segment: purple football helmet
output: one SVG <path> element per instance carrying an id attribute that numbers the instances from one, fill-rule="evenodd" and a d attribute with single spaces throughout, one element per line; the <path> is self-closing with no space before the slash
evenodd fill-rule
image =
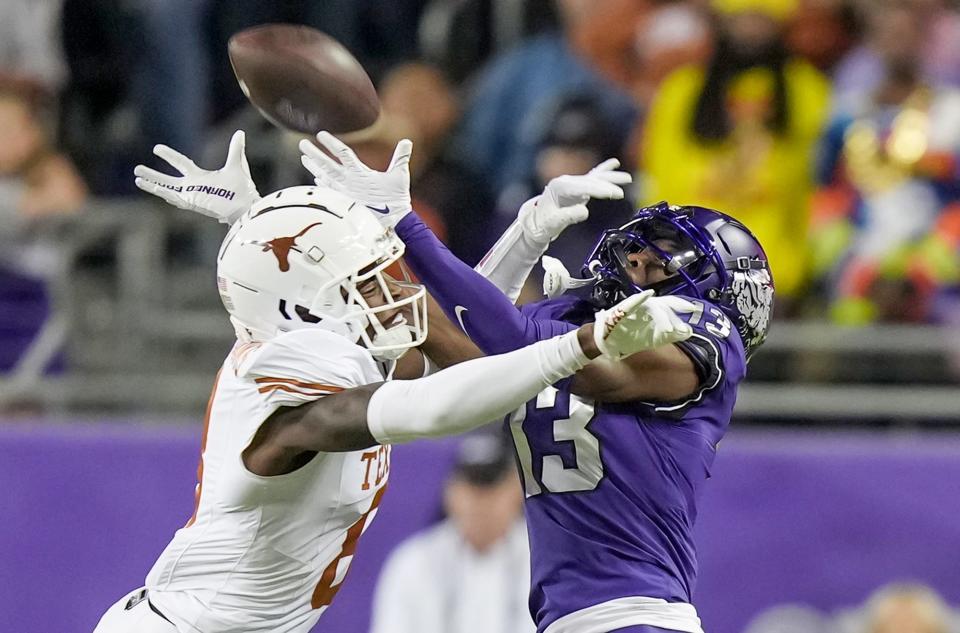
<path id="1" fill-rule="evenodd" d="M 606 230 L 584 264 L 583 275 L 593 279 L 592 299 L 598 306 L 606 308 L 635 293 L 650 288 L 658 295 L 672 294 L 707 300 L 719 307 L 735 324 L 743 342 L 748 357 L 765 339 L 769 328 L 773 305 L 774 285 L 765 252 L 753 234 L 739 221 L 715 210 L 694 206 L 675 206 L 662 202 L 639 210 L 621 229 Z M 670 277 L 644 288 L 633 283 L 627 271 L 629 264 L 627 255 L 649 249 L 662 263 Z"/>

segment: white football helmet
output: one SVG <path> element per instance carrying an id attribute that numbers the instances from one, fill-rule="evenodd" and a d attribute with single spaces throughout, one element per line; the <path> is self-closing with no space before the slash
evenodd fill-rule
<path id="1" fill-rule="evenodd" d="M 354 342 L 361 341 L 373 355 L 386 361 L 398 358 L 408 349 L 423 343 L 427 334 L 426 291 L 421 285 L 405 284 L 417 290 L 411 297 L 396 297 L 383 271 L 400 259 L 406 247 L 393 231 L 382 227 L 371 210 L 364 205 L 330 189 L 312 186 L 301 186 L 280 190 L 261 199 L 230 229 L 219 251 L 217 273 L 219 294 L 241 338 L 264 341 L 282 332 L 308 327 L 320 327 L 341 335 Z M 382 305 L 369 305 L 361 290 L 369 291 L 370 284 L 377 284 L 386 302 Z M 396 312 L 385 325 L 377 316 Z M 408 322 L 399 309 L 411 315 Z"/>

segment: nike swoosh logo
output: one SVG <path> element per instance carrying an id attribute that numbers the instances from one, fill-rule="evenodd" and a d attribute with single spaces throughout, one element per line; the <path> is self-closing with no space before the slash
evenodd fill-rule
<path id="1" fill-rule="evenodd" d="M 374 206 L 368 205 L 364 205 L 369 209 L 375 212 L 385 215 L 390 213 L 390 208 L 386 205 L 382 208 L 378 208 Z"/>
<path id="2" fill-rule="evenodd" d="M 464 324 L 462 314 L 469 310 L 463 306 L 457 305 L 454 310 L 457 320 L 462 330 L 466 333 L 466 328 Z"/>

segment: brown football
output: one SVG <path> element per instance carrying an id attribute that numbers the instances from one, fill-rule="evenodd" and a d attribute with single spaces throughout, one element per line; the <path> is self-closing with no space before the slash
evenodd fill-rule
<path id="1" fill-rule="evenodd" d="M 233 69 L 243 92 L 265 117 L 278 126 L 306 134 L 315 134 L 322 129 L 339 134 L 363 129 L 373 124 L 380 113 L 380 102 L 371 80 L 361 65 L 346 48 L 330 36 L 306 26 L 286 24 L 270 24 L 253 27 L 235 34 L 229 39 L 228 50 Z"/>

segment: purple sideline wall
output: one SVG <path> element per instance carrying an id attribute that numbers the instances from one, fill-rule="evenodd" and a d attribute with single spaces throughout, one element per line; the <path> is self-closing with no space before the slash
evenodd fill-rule
<path id="1" fill-rule="evenodd" d="M 879 584 L 908 577 L 930 583 L 954 603 L 960 603 L 960 438 L 949 436 L 902 438 L 860 435 L 781 434 L 736 432 L 722 444 L 703 502 L 698 529 L 702 572 L 695 599 L 709 633 L 738 633 L 759 610 L 784 602 L 804 602 L 826 610 L 857 604 Z M 103 611 L 125 592 L 139 586 L 149 567 L 172 533 L 190 516 L 199 441 L 199 427 L 85 424 L 31 425 L 17 423 L 0 426 L 0 631 L 13 633 L 90 632 Z M 397 447 L 394 454 L 390 490 L 372 527 L 364 536 L 345 586 L 316 630 L 351 633 L 367 631 L 370 596 L 379 566 L 394 543 L 437 517 L 440 482 L 452 459 L 453 441 Z"/>

